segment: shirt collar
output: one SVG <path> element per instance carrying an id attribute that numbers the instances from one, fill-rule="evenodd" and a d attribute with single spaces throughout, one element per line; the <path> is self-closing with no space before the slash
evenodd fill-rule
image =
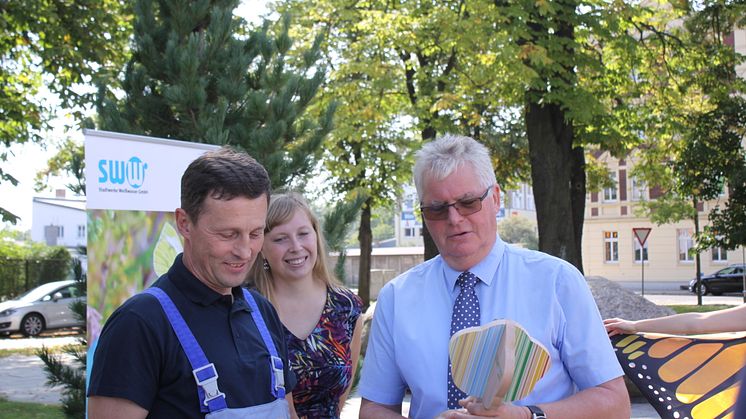
<path id="1" fill-rule="evenodd" d="M 189 300 L 197 304 L 208 306 L 215 303 L 224 296 L 211 289 L 195 276 L 184 264 L 182 258 L 184 254 L 179 254 L 176 258 L 174 263 L 170 269 L 168 274 L 170 279 Z M 233 302 L 244 300 L 241 287 L 232 287 Z"/>
<path id="2" fill-rule="evenodd" d="M 494 278 L 505 250 L 505 244 L 498 235 L 492 248 L 488 254 L 478 263 L 467 270 L 471 272 L 478 277 L 481 282 L 488 286 L 490 285 Z M 447 289 L 451 291 L 455 290 L 457 277 L 464 271 L 457 271 L 453 269 L 441 258 L 445 280 L 446 280 Z"/>

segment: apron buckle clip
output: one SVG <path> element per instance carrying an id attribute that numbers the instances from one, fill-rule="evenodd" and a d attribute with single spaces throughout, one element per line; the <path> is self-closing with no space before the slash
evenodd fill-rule
<path id="1" fill-rule="evenodd" d="M 217 384 L 218 374 L 212 362 L 202 367 L 193 370 L 193 374 L 197 383 L 203 390 L 205 394 L 204 405 L 207 406 L 209 401 L 221 397 L 225 397 L 224 393 L 220 392 Z"/>

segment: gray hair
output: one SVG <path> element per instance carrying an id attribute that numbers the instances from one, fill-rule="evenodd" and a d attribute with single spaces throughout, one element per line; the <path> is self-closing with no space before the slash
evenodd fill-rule
<path id="1" fill-rule="evenodd" d="M 437 180 L 442 180 L 459 168 L 467 164 L 471 165 L 475 171 L 480 186 L 485 188 L 497 184 L 496 178 L 488 149 L 484 145 L 469 137 L 450 134 L 446 134 L 424 145 L 415 155 L 415 163 L 413 173 L 415 184 L 420 202 L 423 196 L 425 176 L 432 175 Z"/>

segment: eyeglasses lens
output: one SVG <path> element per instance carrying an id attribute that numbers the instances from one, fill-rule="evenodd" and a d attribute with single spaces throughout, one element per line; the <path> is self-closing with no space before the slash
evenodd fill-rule
<path id="1" fill-rule="evenodd" d="M 490 186 L 480 198 L 471 198 L 459 200 L 451 204 L 447 204 L 441 205 L 420 207 L 424 218 L 430 220 L 443 220 L 448 218 L 449 207 L 453 206 L 461 216 L 466 216 L 474 214 L 482 209 L 482 202 L 488 194 L 491 187 Z"/>

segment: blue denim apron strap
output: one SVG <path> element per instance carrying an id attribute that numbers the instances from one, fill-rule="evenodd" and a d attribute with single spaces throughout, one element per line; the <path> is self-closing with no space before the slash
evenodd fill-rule
<path id="1" fill-rule="evenodd" d="M 264 321 L 255 300 L 251 294 L 246 288 L 242 288 L 244 296 L 251 309 L 252 317 L 270 354 L 271 384 L 271 391 L 274 397 L 278 399 L 284 399 L 285 395 L 283 365 L 283 361 L 278 355 L 276 348 Z"/>
<path id="2" fill-rule="evenodd" d="M 225 394 L 219 391 L 217 384 L 218 374 L 213 363 L 208 362 L 207 358 L 178 310 L 170 298 L 161 288 L 151 287 L 143 291 L 157 298 L 163 309 L 193 369 L 193 373 L 197 386 L 201 412 L 213 412 L 226 409 Z"/>

